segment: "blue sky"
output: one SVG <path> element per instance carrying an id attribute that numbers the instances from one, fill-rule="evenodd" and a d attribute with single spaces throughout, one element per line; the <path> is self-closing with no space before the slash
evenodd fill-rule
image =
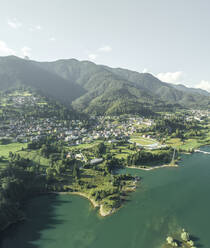
<path id="1" fill-rule="evenodd" d="M 139 71 L 152 73 L 164 81 L 174 83 L 183 83 L 188 86 L 199 87 L 210 91 L 210 75 L 209 64 L 210 42 L 210 0 L 99 0 L 2 0 L 0 8 L 0 57 L 12 54 L 22 57 L 27 55 L 32 59 L 42 61 L 50 61 L 65 58 L 75 58 L 81 60 L 90 60 L 98 64 L 103 64 L 114 67 L 121 67 Z"/>

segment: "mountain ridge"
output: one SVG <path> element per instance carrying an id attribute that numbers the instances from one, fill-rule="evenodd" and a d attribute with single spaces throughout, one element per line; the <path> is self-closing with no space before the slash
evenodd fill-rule
<path id="1" fill-rule="evenodd" d="M 86 92 L 84 89 L 73 83 L 60 77 L 54 73 L 47 72 L 46 70 L 39 67 L 34 64 L 33 61 L 22 59 L 15 56 L 9 56 L 7 57 L 0 57 L 0 90 L 4 90 L 12 87 L 16 87 L 22 85 L 28 86 L 36 89 L 46 95 L 62 102 L 71 103 L 75 99 Z"/>
<path id="2" fill-rule="evenodd" d="M 76 59 L 63 59 L 50 62 L 39 62 L 31 60 L 25 60 L 14 56 L 10 57 L 0 57 L 0 89 L 7 84 L 13 79 L 17 82 L 30 85 L 37 88 L 45 94 L 50 95 L 58 100 L 72 104 L 75 109 L 90 114 L 101 114 L 144 113 L 148 114 L 162 109 L 171 110 L 176 107 L 185 108 L 207 108 L 210 104 L 210 93 L 200 89 L 188 88 L 183 85 L 173 85 L 161 81 L 153 75 L 148 73 L 142 73 L 120 68 L 113 68 L 103 65 L 98 65 L 89 61 L 80 61 Z M 7 66 L 2 66 L 4 59 Z"/>

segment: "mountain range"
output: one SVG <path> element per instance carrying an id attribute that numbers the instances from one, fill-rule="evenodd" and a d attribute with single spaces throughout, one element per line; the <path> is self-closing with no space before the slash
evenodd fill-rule
<path id="1" fill-rule="evenodd" d="M 204 90 L 185 87 L 184 85 L 176 85 L 163 82 L 158 79 L 151 74 L 147 73 L 140 73 L 126 69 L 116 68 L 112 68 L 102 65 L 98 65 L 89 61 L 79 61 L 75 59 L 58 60 L 53 62 L 40 62 L 22 59 L 14 56 L 8 56 L 6 57 L 0 57 L 0 90 L 5 90 L 18 87 L 22 85 L 33 88 L 42 94 L 68 105 L 72 105 L 76 110 L 90 114 L 96 114 L 100 115 L 107 114 L 137 113 L 147 115 L 157 111 L 169 111 L 178 108 L 209 108 L 210 104 L 210 93 Z"/>

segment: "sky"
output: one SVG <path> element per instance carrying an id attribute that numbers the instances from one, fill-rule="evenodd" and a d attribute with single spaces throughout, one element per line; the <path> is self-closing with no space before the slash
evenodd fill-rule
<path id="1" fill-rule="evenodd" d="M 32 60 L 45 61 L 51 61 L 61 59 L 75 58 L 81 60 L 90 60 L 96 63 L 116 67 L 126 68 L 140 72 L 149 72 L 156 76 L 163 81 L 177 84 L 181 83 L 191 87 L 198 87 L 210 91 L 210 72 L 209 68 L 210 52 L 210 0 L 204 0 L 0 0 L 0 56 L 5 56 L 13 54 L 20 57 L 29 56 Z"/>

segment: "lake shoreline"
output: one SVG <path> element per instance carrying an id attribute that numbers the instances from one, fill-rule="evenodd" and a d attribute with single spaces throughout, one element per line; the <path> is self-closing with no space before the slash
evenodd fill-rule
<path id="1" fill-rule="evenodd" d="M 73 192 L 67 191 L 59 192 L 55 192 L 51 191 L 53 192 L 44 192 L 36 194 L 35 196 L 40 196 L 53 194 L 60 195 L 73 195 L 80 196 L 84 198 L 88 199 L 93 207 L 94 208 L 99 208 L 99 214 L 101 217 L 105 217 L 109 215 L 110 215 L 116 211 L 115 209 L 110 209 L 112 210 L 108 211 L 104 209 L 104 205 L 102 204 L 97 203 L 97 202 L 86 194 L 81 192 Z M 9 227 L 15 224 L 17 224 L 25 220 L 25 217 L 22 217 L 13 221 L 8 222 L 1 231 L 2 232 L 6 231 Z"/>
<path id="2" fill-rule="evenodd" d="M 146 168 L 139 166 L 126 166 L 126 168 L 136 169 L 141 170 L 149 171 L 162 168 L 167 168 L 165 167 L 170 168 L 176 168 L 180 167 L 176 164 L 175 165 L 163 164 L 165 165 L 154 166 L 150 168 L 146 167 Z"/>
<path id="3" fill-rule="evenodd" d="M 99 215 L 103 217 L 105 217 L 109 215 L 110 215 L 116 211 L 115 209 L 110 209 L 112 210 L 108 211 L 104 209 L 104 205 L 102 204 L 100 204 L 93 199 L 89 196 L 86 194 L 82 192 L 72 192 L 66 191 L 68 192 L 50 192 L 47 194 L 56 194 L 61 195 L 66 194 L 80 196 L 85 198 L 89 200 L 93 207 L 94 208 L 99 208 Z"/>

